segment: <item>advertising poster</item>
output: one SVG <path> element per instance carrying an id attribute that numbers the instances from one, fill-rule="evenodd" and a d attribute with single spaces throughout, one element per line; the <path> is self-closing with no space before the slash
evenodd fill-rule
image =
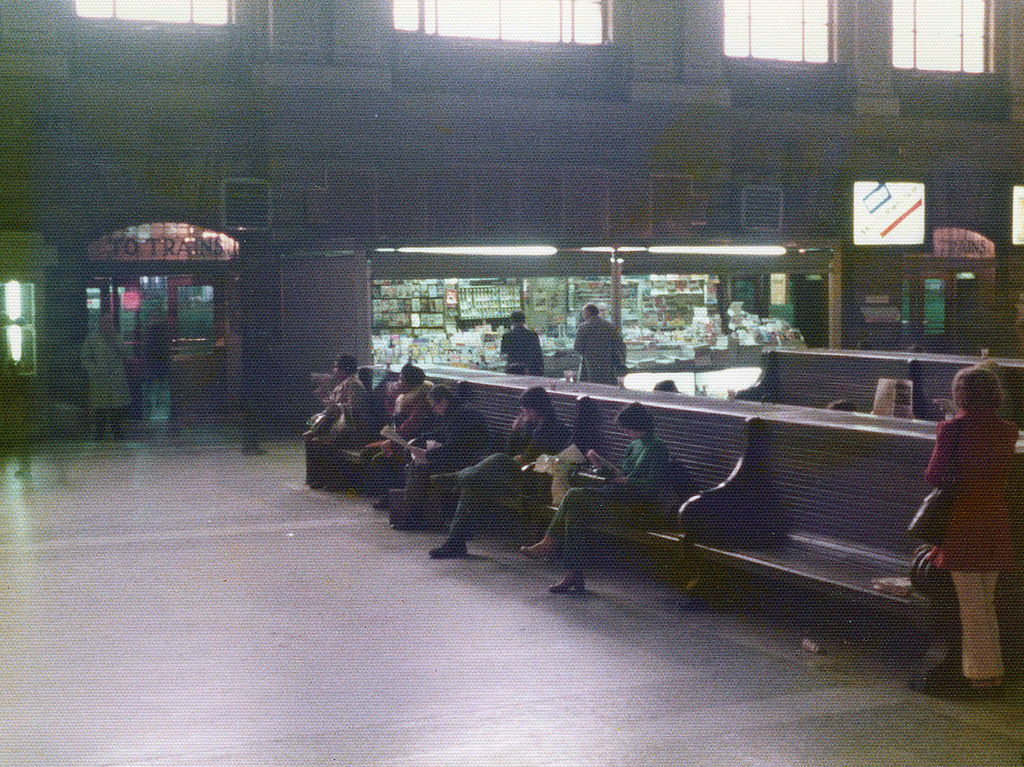
<path id="1" fill-rule="evenodd" d="M 853 241 L 855 245 L 899 246 L 923 244 L 925 235 L 925 189 L 922 183 L 859 181 L 853 184 Z"/>

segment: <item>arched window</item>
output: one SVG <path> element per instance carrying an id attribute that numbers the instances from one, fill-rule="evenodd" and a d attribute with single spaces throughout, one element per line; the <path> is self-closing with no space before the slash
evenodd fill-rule
<path id="1" fill-rule="evenodd" d="M 895 67 L 905 69 L 979 73 L 991 70 L 989 41 L 990 19 L 988 0 L 892 0 L 892 62 Z"/>
<path id="2" fill-rule="evenodd" d="M 606 41 L 608 0 L 393 0 L 393 22 L 395 29 L 441 36 L 557 43 L 598 44 Z"/>
<path id="3" fill-rule="evenodd" d="M 233 0 L 75 0 L 75 12 L 80 18 L 155 22 L 210 25 L 226 25 L 232 21 L 233 13 Z"/>
<path id="4" fill-rule="evenodd" d="M 815 63 L 826 63 L 831 60 L 833 19 L 833 10 L 831 0 L 724 0 L 723 37 L 723 52 L 728 56 Z"/>

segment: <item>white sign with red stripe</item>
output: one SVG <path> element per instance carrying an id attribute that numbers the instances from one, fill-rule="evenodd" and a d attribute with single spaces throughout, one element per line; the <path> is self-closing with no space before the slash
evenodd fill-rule
<path id="1" fill-rule="evenodd" d="M 858 181 L 853 184 L 853 241 L 855 245 L 874 245 L 885 246 L 918 245 L 925 243 L 925 184 L 908 182 L 892 182 Z"/>

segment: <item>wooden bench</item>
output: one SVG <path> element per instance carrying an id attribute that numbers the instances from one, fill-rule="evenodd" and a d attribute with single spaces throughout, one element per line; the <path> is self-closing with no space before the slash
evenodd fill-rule
<path id="1" fill-rule="evenodd" d="M 856 414 L 807 412 L 800 408 L 743 406 L 764 411 L 768 419 L 744 414 L 737 403 L 698 403 L 694 398 L 635 393 L 604 386 L 605 392 L 594 396 L 602 414 L 605 438 L 602 453 L 618 462 L 629 439 L 611 425 L 621 406 L 638 398 L 653 412 L 658 432 L 698 488 L 709 488 L 685 503 L 677 521 L 668 514 L 661 524 L 630 525 L 602 524 L 589 528 L 597 537 L 654 556 L 692 557 L 757 574 L 798 582 L 813 589 L 900 612 L 928 605 L 917 593 L 898 595 L 875 590 L 874 579 L 904 576 L 916 543 L 903 532 L 908 518 L 928 489 L 922 475 L 933 443 L 932 426 L 913 421 L 904 429 L 891 429 L 894 421 Z M 508 430 L 520 392 L 532 381 L 506 377 L 474 380 L 475 406 L 482 411 L 494 431 Z M 510 499 L 508 506 L 540 524 L 546 524 L 557 509 L 549 506 L 530 506 Z M 566 422 L 572 422 L 576 393 L 551 392 L 556 409 Z M 744 536 L 708 535 L 710 527 L 739 526 Z"/>
<path id="2" fill-rule="evenodd" d="M 922 475 L 933 443 L 928 437 L 866 426 L 855 430 L 811 422 L 766 421 L 755 417 L 747 420 L 748 446 L 727 481 L 690 499 L 679 511 L 693 551 L 705 559 L 759 574 L 795 581 L 812 588 L 901 611 L 928 605 L 917 593 L 895 594 L 876 589 L 876 579 L 906 576 L 916 542 L 905 533 L 906 523 L 928 489 Z"/>
<path id="3" fill-rule="evenodd" d="M 748 421 L 748 446 L 728 480 L 688 501 L 680 510 L 685 547 L 700 561 L 795 585 L 821 594 L 830 602 L 852 602 L 893 613 L 924 626 L 929 601 L 917 592 L 891 593 L 874 588 L 878 578 L 906 578 L 917 542 L 907 535 L 904 528 L 928 489 L 922 474 L 934 442 L 930 427 L 922 430 L 920 422 L 909 422 L 905 428 L 893 428 L 895 419 L 879 419 L 842 413 L 844 424 L 752 418 Z M 1024 674 L 1024 618 L 1020 615 L 1023 596 L 1020 563 L 1016 572 L 1002 573 L 996 595 L 1007 673 L 1012 676 Z M 1007 494 L 1015 524 L 1018 558 L 1024 550 L 1024 462 L 1020 443 Z M 947 645 L 941 636 L 929 634 L 933 643 L 926 654 L 934 661 L 944 657 Z M 762 535 L 730 535 L 737 528 Z M 929 621 L 934 627 L 942 623 L 936 613 Z"/>
<path id="4" fill-rule="evenodd" d="M 666 493 L 660 510 L 643 515 L 643 525 L 595 524 L 588 529 L 598 538 L 634 551 L 659 557 L 679 557 L 681 536 L 677 518 L 678 504 L 701 488 L 714 485 L 725 477 L 743 448 L 743 420 L 735 415 L 697 408 L 680 410 L 677 397 L 664 393 L 644 394 L 645 404 L 655 418 L 657 431 L 674 457 L 669 470 L 671 493 Z M 584 385 L 567 391 L 549 390 L 556 413 L 566 425 L 574 422 L 578 399 L 582 392 L 591 397 L 599 414 L 602 437 L 600 453 L 619 464 L 630 438 L 614 425 L 617 414 L 625 405 L 637 399 L 636 393 L 610 387 L 595 387 L 603 392 L 592 394 Z M 508 434 L 522 392 L 537 381 L 526 377 L 475 375 L 466 372 L 474 395 L 472 406 L 483 413 L 493 434 L 501 439 Z M 506 510 L 523 518 L 538 532 L 549 523 L 558 507 L 521 498 L 509 498 L 502 504 Z M 430 374 L 433 380 L 450 384 L 466 378 L 447 372 Z"/>
<path id="5" fill-rule="evenodd" d="M 650 408 L 671 454 L 682 461 L 697 487 L 708 488 L 682 506 L 679 523 L 629 529 L 620 526 L 595 528 L 593 533 L 632 552 L 682 562 L 684 567 L 703 562 L 797 584 L 833 600 L 847 600 L 916 618 L 928 602 L 915 593 L 891 594 L 873 588 L 874 579 L 905 576 L 916 542 L 906 535 L 904 526 L 928 489 L 922 474 L 934 443 L 933 423 L 764 403 L 711 401 L 674 394 L 630 392 L 622 389 L 548 381 L 556 409 L 566 422 L 572 422 L 576 396 L 586 393 L 599 405 L 606 428 L 602 453 L 616 462 L 629 439 L 610 425 L 621 406 L 637 399 Z M 495 430 L 510 425 L 519 395 L 537 379 L 470 375 L 478 407 Z M 1022 593 L 1020 572 L 1001 577 L 1001 628 L 1017 662 L 1024 660 L 1024 624 L 1019 607 Z M 1016 522 L 1018 550 L 1024 553 L 1024 447 L 1019 446 L 1007 496 Z M 746 536 L 709 535 L 701 521 L 741 522 Z M 555 509 L 547 507 L 529 511 L 539 523 L 548 522 Z"/>
<path id="6" fill-rule="evenodd" d="M 824 409 L 831 401 L 843 399 L 853 402 L 859 412 L 871 412 L 878 378 L 911 379 L 914 383 L 914 409 L 917 417 L 932 420 L 939 420 L 943 415 L 932 401 L 949 398 L 952 379 L 957 371 L 987 359 L 997 366 L 1007 397 L 1005 416 L 1024 424 L 1024 360 L 1008 358 L 993 358 L 891 351 L 773 349 L 763 353 L 761 363 L 764 373 L 756 386 L 736 394 L 738 399 Z"/>

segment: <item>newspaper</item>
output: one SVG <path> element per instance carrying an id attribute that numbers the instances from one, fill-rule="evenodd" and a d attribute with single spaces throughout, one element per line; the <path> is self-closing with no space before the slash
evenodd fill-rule
<path id="1" fill-rule="evenodd" d="M 556 455 L 545 454 L 538 457 L 533 465 L 533 470 L 542 473 L 550 474 L 552 478 L 551 494 L 553 504 L 558 505 L 570 487 L 569 477 L 574 468 L 586 461 L 585 457 L 576 445 L 572 444 Z"/>

